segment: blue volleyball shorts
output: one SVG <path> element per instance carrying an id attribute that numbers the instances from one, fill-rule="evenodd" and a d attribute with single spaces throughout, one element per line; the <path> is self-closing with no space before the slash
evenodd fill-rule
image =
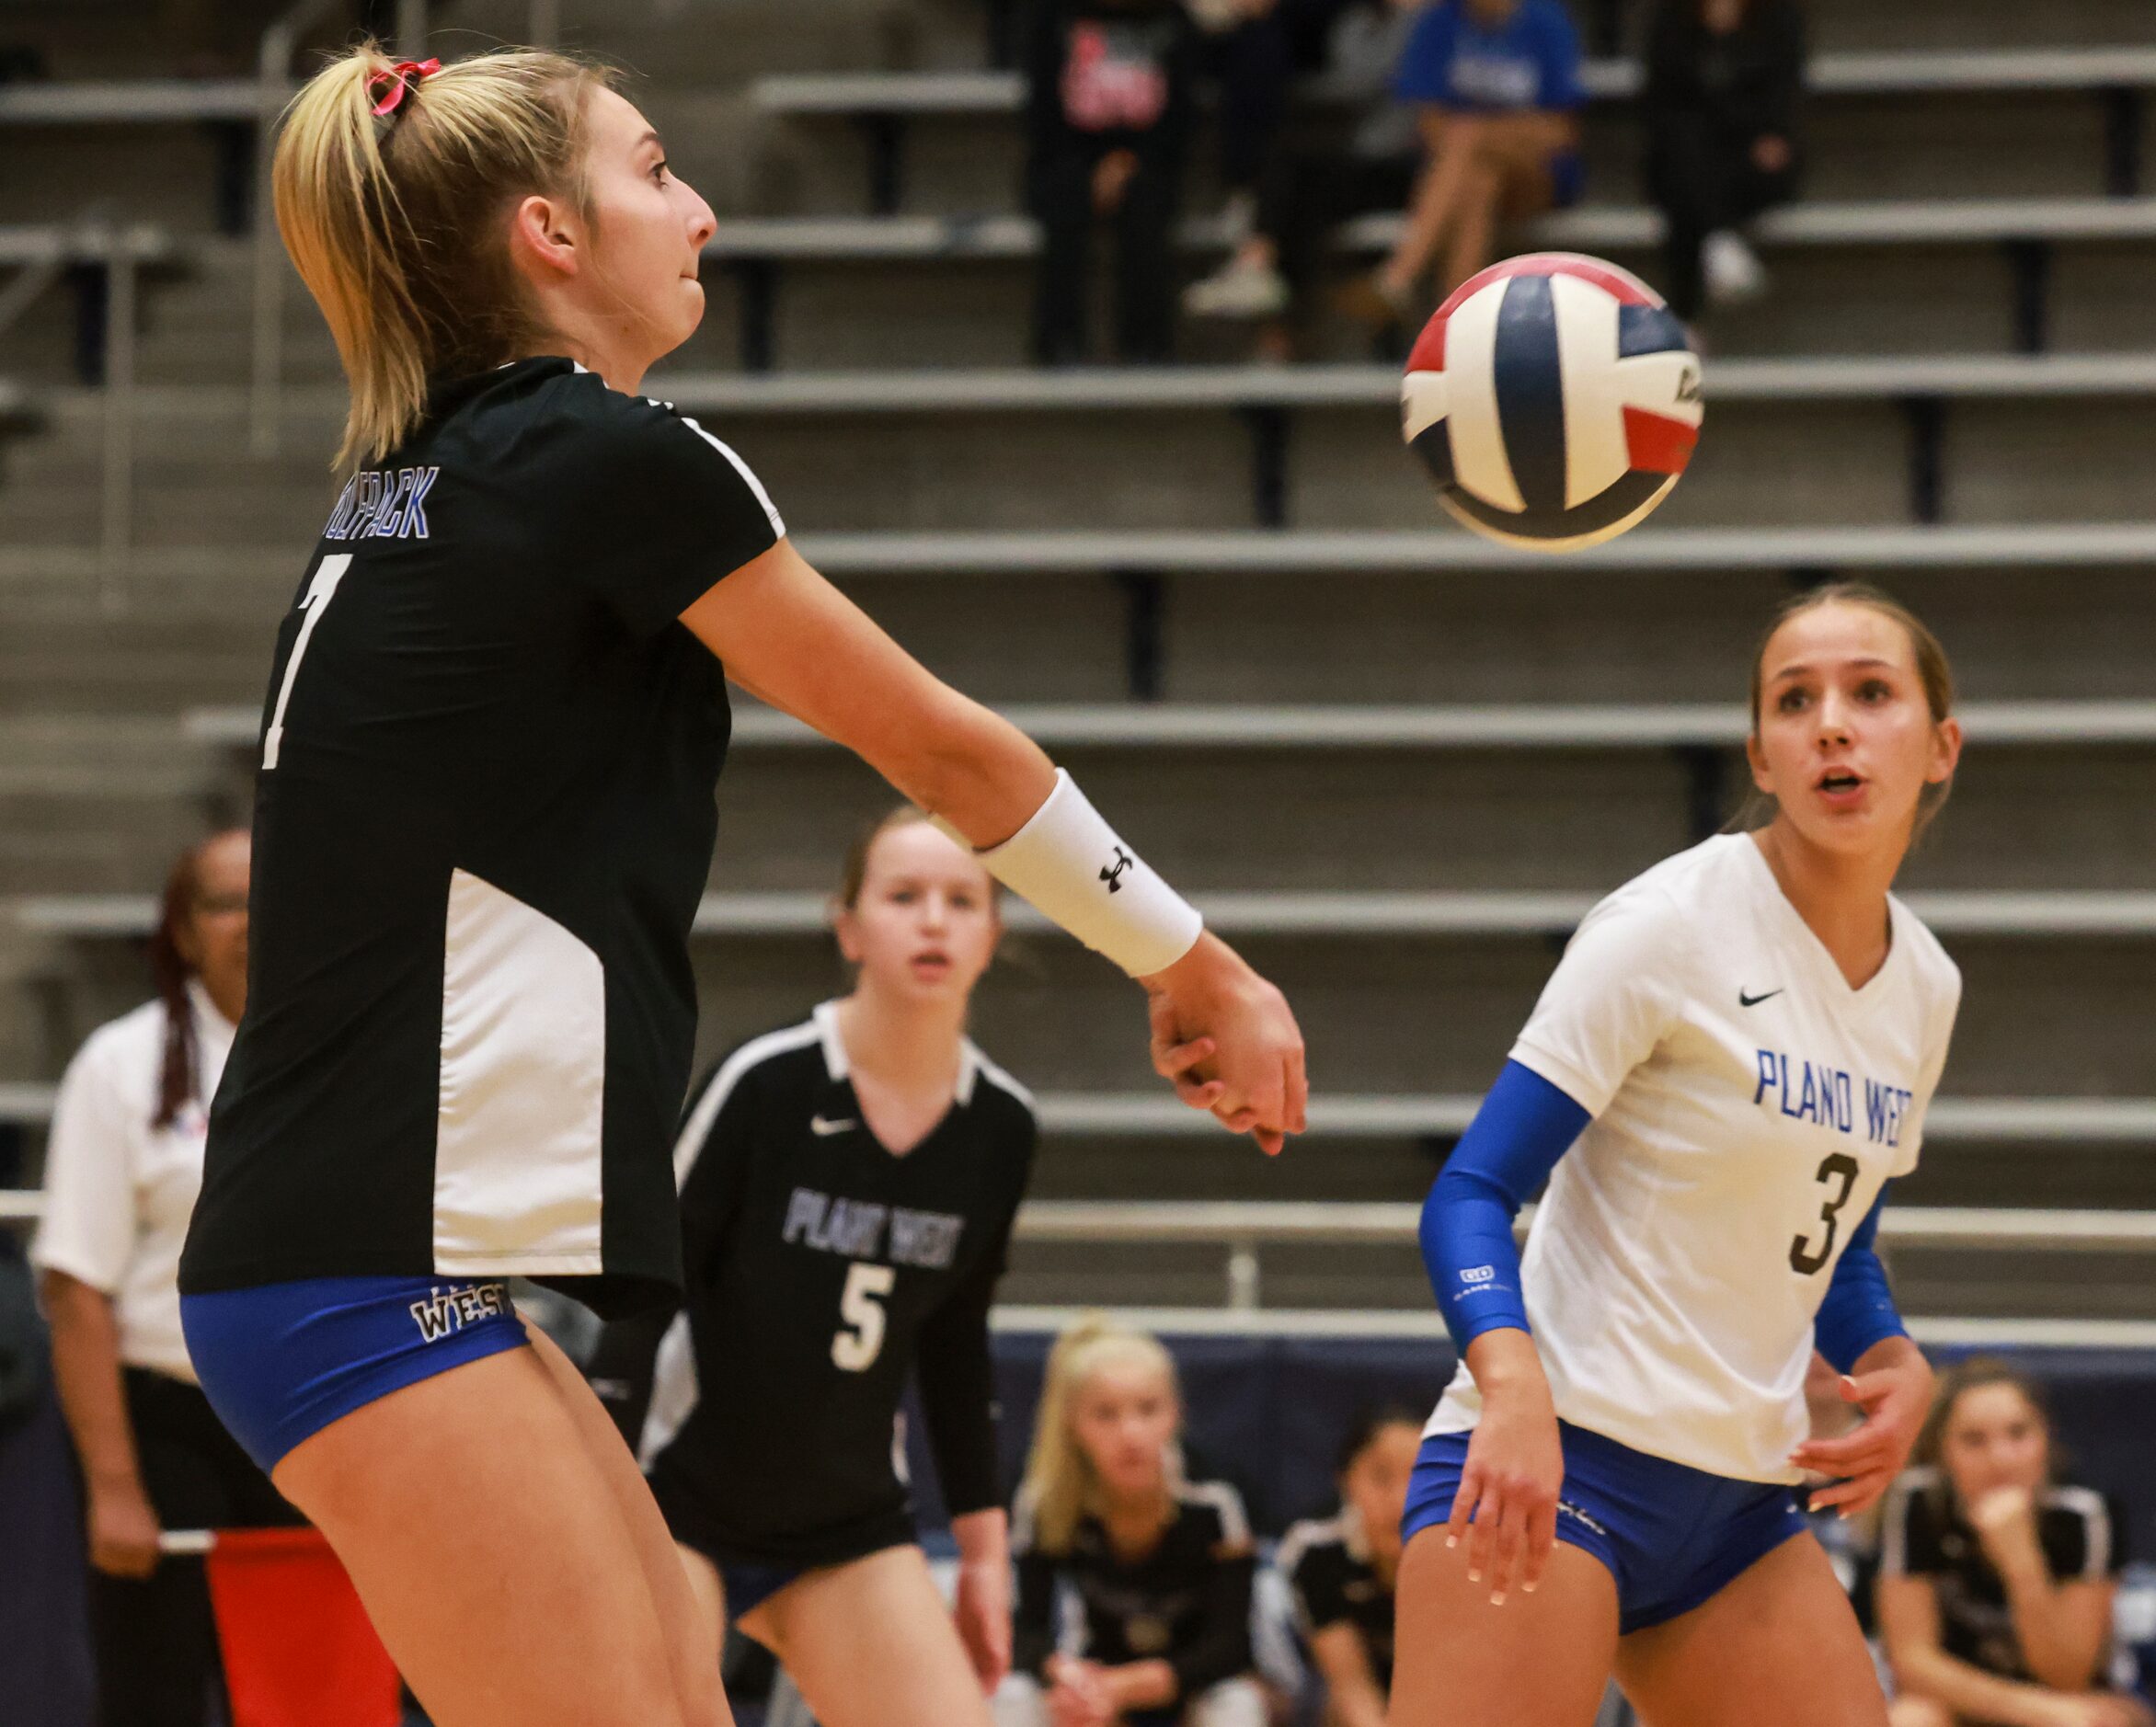
<path id="1" fill-rule="evenodd" d="M 1556 1522 L 1556 1538 L 1589 1552 L 1611 1573 L 1618 1590 L 1621 1635 L 1669 1621 L 1702 1605 L 1770 1551 L 1808 1527 L 1791 1487 L 1724 1478 L 1641 1452 L 1591 1431 L 1560 1422 L 1565 1470 Z M 1465 1465 L 1471 1432 L 1426 1436 L 1413 1472 L 1402 1526 L 1404 1540 L 1449 1519 Z"/>
<path id="2" fill-rule="evenodd" d="M 186 1344 L 204 1393 L 222 1422 L 266 1474 L 295 1446 L 339 1418 L 407 1386 L 485 1356 L 529 1344 L 504 1282 L 396 1276 L 360 1276 L 296 1281 L 182 1297 L 181 1316 Z"/>

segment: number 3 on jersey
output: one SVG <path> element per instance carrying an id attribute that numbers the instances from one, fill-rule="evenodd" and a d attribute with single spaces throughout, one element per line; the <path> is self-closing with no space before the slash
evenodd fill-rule
<path id="1" fill-rule="evenodd" d="M 857 1262 L 851 1264 L 840 1305 L 843 1325 L 831 1340 L 831 1361 L 843 1371 L 865 1372 L 878 1356 L 886 1332 L 886 1315 L 879 1299 L 888 1297 L 895 1285 L 895 1267 Z"/>
<path id="2" fill-rule="evenodd" d="M 1808 1246 L 1806 1236 L 1800 1235 L 1793 1240 L 1788 1259 L 1793 1270 L 1808 1276 L 1821 1271 L 1831 1256 L 1837 1235 L 1839 1214 L 1848 1202 L 1861 1168 L 1854 1159 L 1841 1152 L 1826 1157 L 1819 1166 L 1816 1179 L 1822 1184 L 1839 1179 L 1839 1189 L 1822 1204 L 1821 1219 L 1825 1226 L 1825 1234 L 1816 1250 Z"/>
<path id="3" fill-rule="evenodd" d="M 284 718 L 299 669 L 314 632 L 354 558 L 352 554 L 338 554 L 323 558 L 299 606 L 304 615 L 284 672 L 271 720 L 265 736 L 262 767 L 265 771 L 278 768 Z"/>

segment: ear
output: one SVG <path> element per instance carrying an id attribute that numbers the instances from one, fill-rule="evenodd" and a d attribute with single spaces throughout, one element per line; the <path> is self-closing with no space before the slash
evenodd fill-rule
<path id="1" fill-rule="evenodd" d="M 521 200 L 510 215 L 510 253 L 528 271 L 545 280 L 563 280 L 579 274 L 585 235 L 582 223 L 568 202 L 534 194 Z"/>
<path id="2" fill-rule="evenodd" d="M 834 903 L 831 911 L 831 926 L 843 956 L 847 963 L 857 966 L 862 963 L 863 954 L 859 921 L 855 913 L 843 905 Z"/>
<path id="3" fill-rule="evenodd" d="M 1756 789 L 1764 795 L 1772 795 L 1773 791 L 1760 738 L 1756 727 L 1747 734 L 1744 749 L 1748 765 Z"/>
<path id="4" fill-rule="evenodd" d="M 1956 772 L 1965 739 L 1964 728 L 1958 719 L 1948 717 L 1935 726 L 1932 761 L 1926 774 L 1927 783 L 1936 784 L 1949 781 Z"/>
<path id="5" fill-rule="evenodd" d="M 175 923 L 172 936 L 174 949 L 191 972 L 199 971 L 202 957 L 202 947 L 193 914 L 181 916 Z"/>

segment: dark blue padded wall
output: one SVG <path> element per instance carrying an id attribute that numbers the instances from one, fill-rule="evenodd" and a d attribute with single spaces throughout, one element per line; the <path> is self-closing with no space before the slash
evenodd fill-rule
<path id="1" fill-rule="evenodd" d="M 1275 1536 L 1294 1519 L 1328 1508 L 1336 1499 L 1331 1478 L 1337 1447 L 1359 1412 L 1377 1402 L 1402 1402 L 1417 1411 L 1431 1407 L 1453 1367 L 1450 1343 L 1396 1338 L 1193 1336 L 1165 1338 L 1178 1363 L 1188 1412 L 1187 1445 L 1195 1470 L 1226 1478 L 1243 1493 L 1256 1527 Z M 1996 1349 L 2048 1388 L 2072 1477 L 2116 1495 L 2126 1512 L 2127 1554 L 2156 1561 L 2156 1355 L 2145 1351 L 2049 1347 Z M 1023 1469 L 1051 1336 L 1006 1332 L 996 1338 L 997 1382 L 1003 1414 L 999 1441 L 1005 1487 L 1014 1489 Z M 927 1527 L 945 1522 L 915 1422 L 909 1423 L 917 1485 Z M 1932 1352 L 1942 1364 L 1976 1352 L 1959 1347 Z"/>

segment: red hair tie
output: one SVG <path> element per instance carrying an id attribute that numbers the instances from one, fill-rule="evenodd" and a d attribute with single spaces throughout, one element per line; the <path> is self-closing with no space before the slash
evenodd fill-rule
<path id="1" fill-rule="evenodd" d="M 438 58 L 430 58 L 423 62 L 407 60 L 397 63 L 393 72 L 375 74 L 369 84 L 368 94 L 374 97 L 378 87 L 385 84 L 389 86 L 373 103 L 371 112 L 378 120 L 392 118 L 416 81 L 441 71 L 441 63 Z"/>

